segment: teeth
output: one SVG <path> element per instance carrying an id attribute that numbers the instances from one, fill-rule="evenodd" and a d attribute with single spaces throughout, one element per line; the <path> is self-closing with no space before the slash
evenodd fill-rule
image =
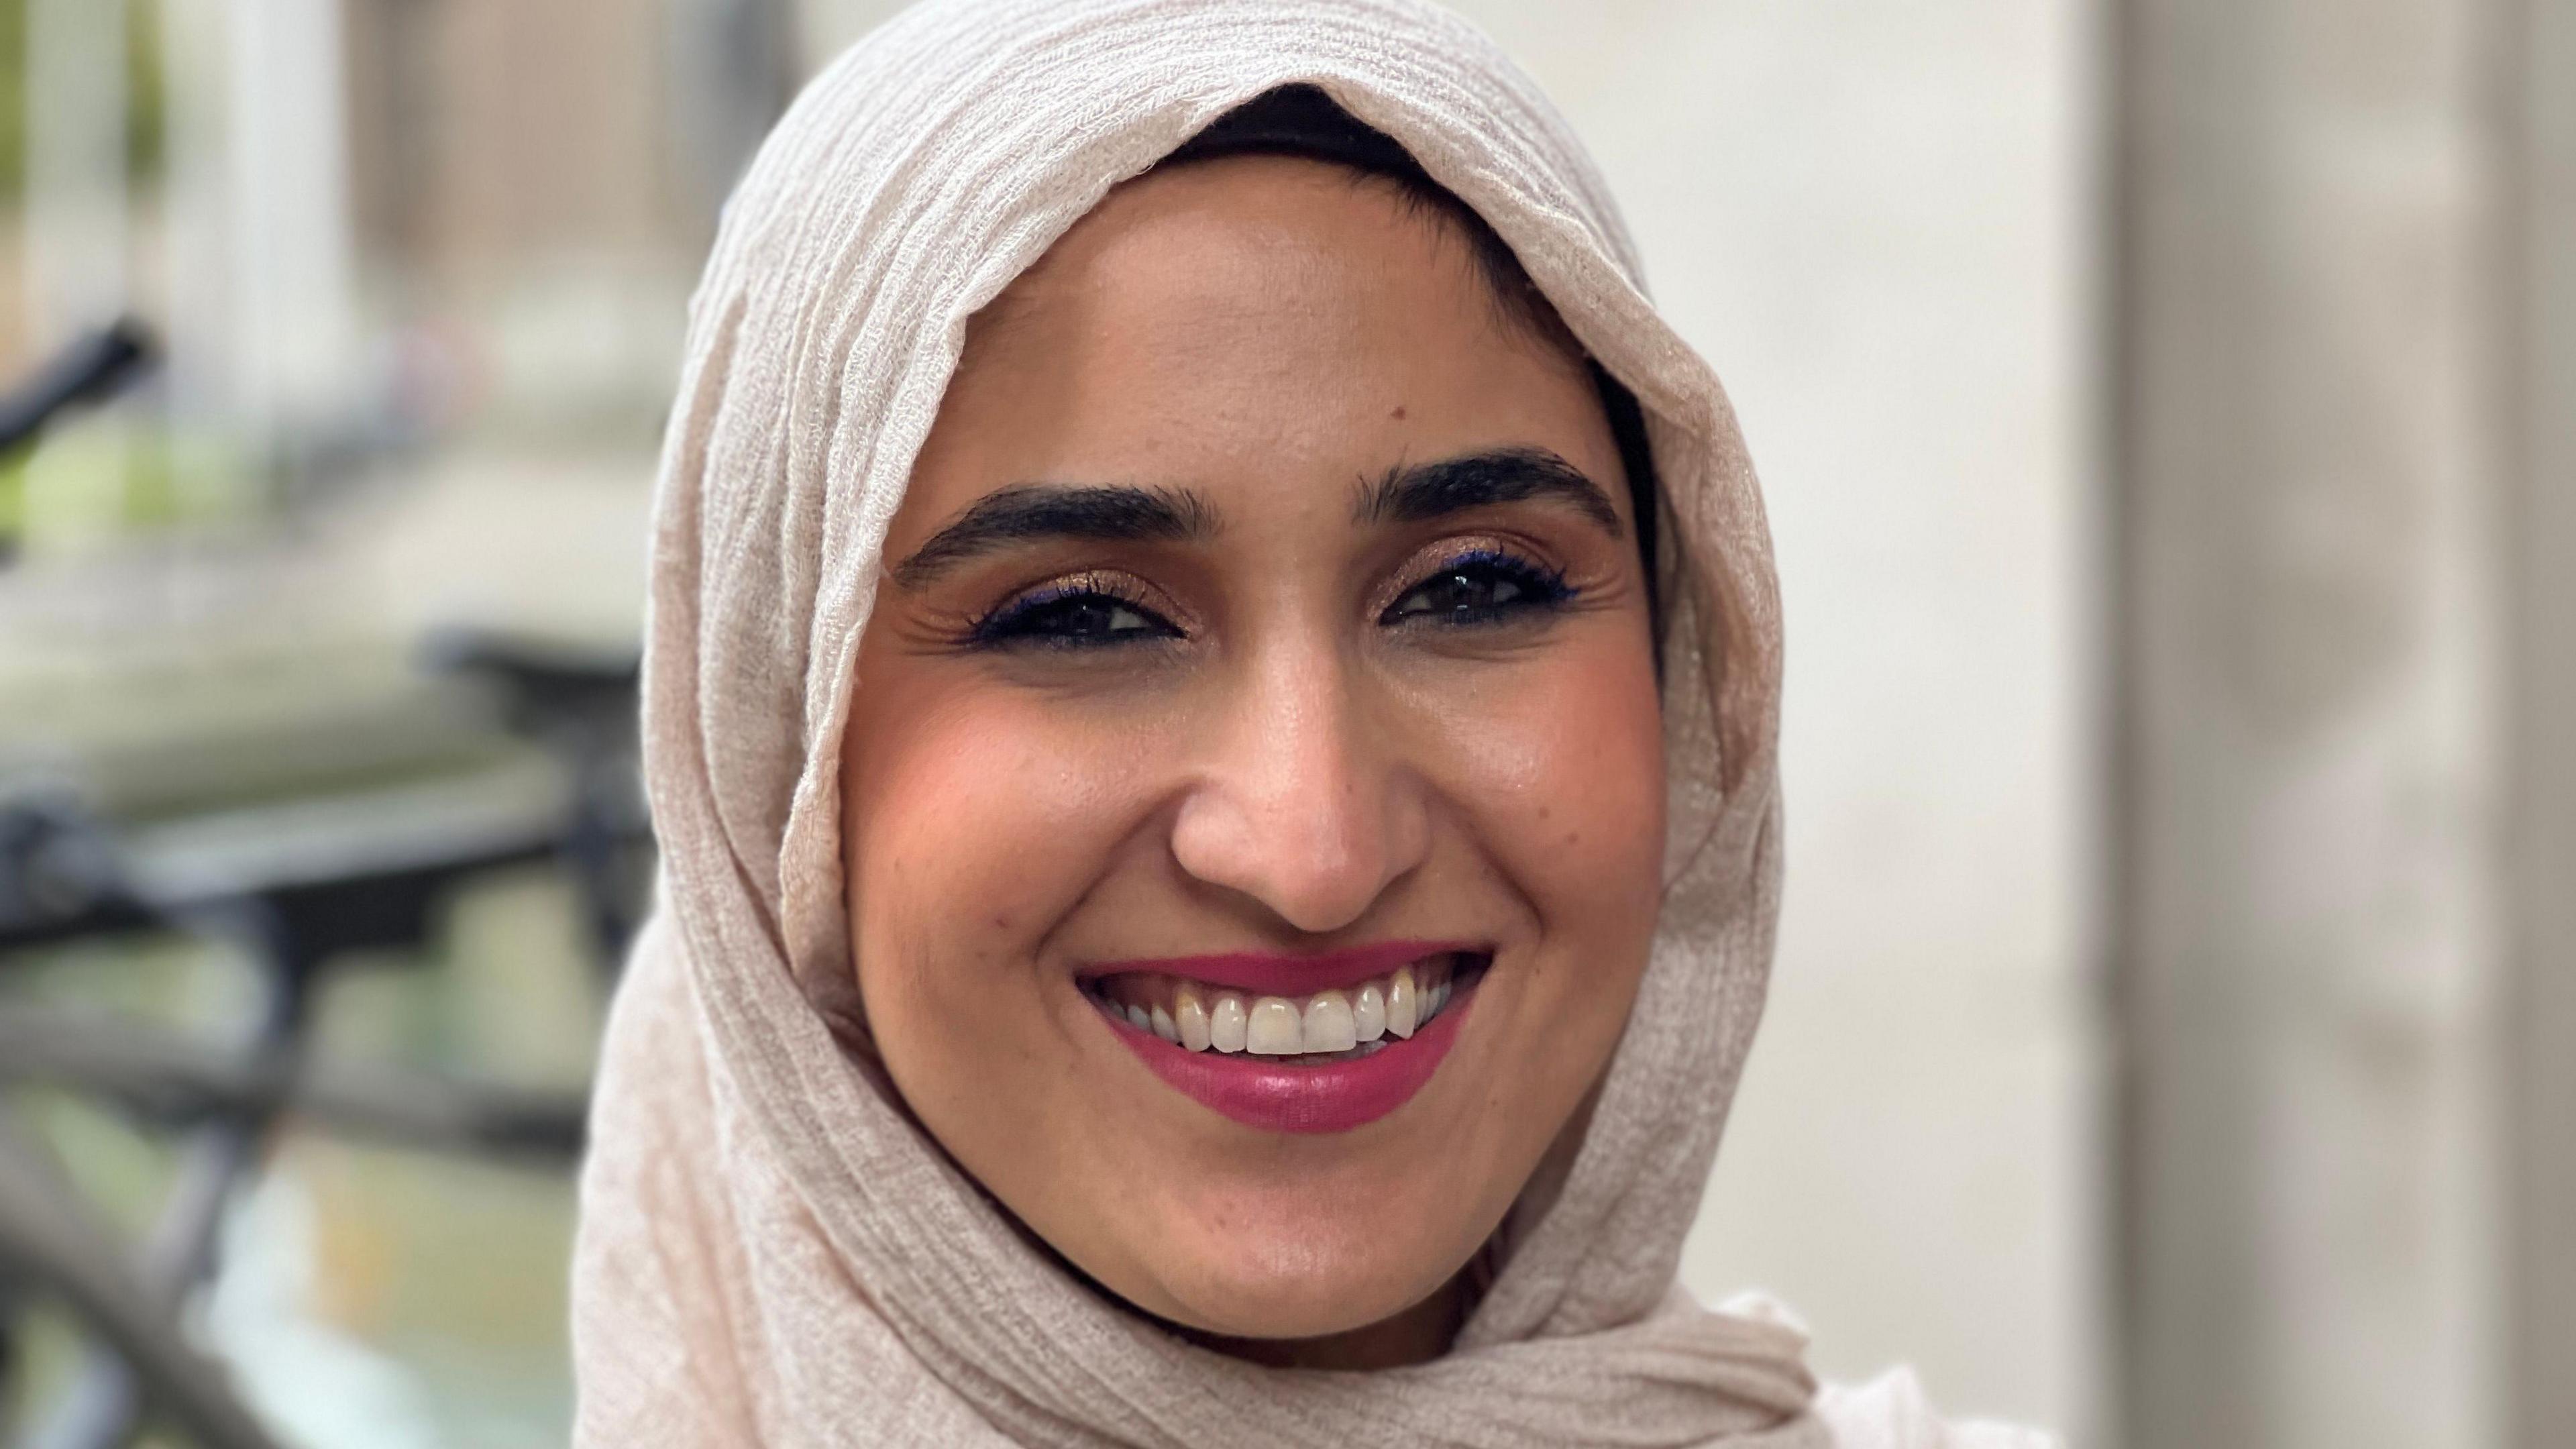
<path id="1" fill-rule="evenodd" d="M 1354 1000 L 1352 1009 L 1355 1039 L 1361 1043 L 1373 1042 L 1382 1038 L 1386 1030 L 1386 1011 L 1384 994 L 1376 983 L 1372 982 L 1361 987 Z"/>
<path id="2" fill-rule="evenodd" d="M 1450 962 L 1443 958 L 1421 965 L 1398 968 L 1391 976 L 1349 989 L 1325 990 L 1303 1001 L 1281 996 L 1244 996 L 1170 978 L 1138 981 L 1093 992 L 1113 1016 L 1192 1052 L 1250 1053 L 1266 1056 L 1332 1056 L 1373 1051 L 1389 1037 L 1409 1038 L 1446 1008 L 1454 990 Z"/>
<path id="3" fill-rule="evenodd" d="M 1386 998 L 1386 1030 L 1399 1038 L 1410 1038 L 1421 1020 L 1421 1002 L 1414 974 L 1410 967 L 1401 967 L 1394 973 Z"/>
<path id="4" fill-rule="evenodd" d="M 1210 1049 L 1212 1038 L 1209 1014 L 1196 991 L 1184 985 L 1178 992 L 1173 1014 L 1180 1042 L 1186 1049 L 1195 1052 Z"/>
<path id="5" fill-rule="evenodd" d="M 1265 996 L 1257 999 L 1250 1010 L 1246 1038 L 1246 1051 L 1261 1055 L 1294 1055 L 1302 1051 L 1304 1033 L 1302 1017 L 1294 1003 L 1283 997 Z"/>
<path id="6" fill-rule="evenodd" d="M 1217 1051 L 1230 1054 L 1244 1052 L 1248 1037 L 1248 1016 L 1240 999 L 1232 994 L 1219 995 L 1215 1006 L 1209 1011 L 1209 1028 L 1212 1047 Z"/>
<path id="7" fill-rule="evenodd" d="M 1302 1051 L 1309 1053 L 1335 1053 L 1352 1050 L 1358 1043 L 1353 1009 L 1348 997 L 1339 990 L 1329 990 L 1316 995 L 1308 1005 L 1302 1017 Z"/>

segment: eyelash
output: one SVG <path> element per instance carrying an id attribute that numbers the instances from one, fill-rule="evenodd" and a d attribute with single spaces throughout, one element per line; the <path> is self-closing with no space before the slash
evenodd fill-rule
<path id="1" fill-rule="evenodd" d="M 1396 627 L 1476 627 L 1510 622 L 1517 616 L 1558 611 L 1572 600 L 1576 592 L 1557 570 L 1497 549 L 1479 548 L 1454 556 L 1405 591 L 1380 617 L 1380 624 Z M 1452 604 L 1445 610 L 1405 610 L 1404 604 L 1433 587 L 1458 582 L 1481 584 L 1490 589 L 1511 588 L 1519 596 L 1493 602 Z"/>
<path id="2" fill-rule="evenodd" d="M 1381 626 L 1403 628 L 1482 628 L 1564 608 L 1577 594 L 1559 571 L 1506 552 L 1483 547 L 1458 553 L 1410 587 L 1378 617 Z M 1054 583 L 1012 598 L 971 623 L 961 643 L 977 649 L 1033 648 L 1075 650 L 1117 647 L 1181 637 L 1181 632 L 1144 604 L 1122 594 L 1103 580 Z M 1461 583 L 1490 591 L 1513 590 L 1515 595 L 1483 603 L 1460 601 L 1441 608 L 1406 609 L 1405 604 L 1438 585 Z M 1119 612 L 1134 616 L 1137 627 L 1116 627 Z"/>
<path id="3" fill-rule="evenodd" d="M 969 625 L 963 642 L 970 647 L 988 649 L 1031 647 L 1058 649 L 1084 649 L 1121 646 L 1156 639 L 1178 638 L 1181 633 L 1147 606 L 1121 594 L 1102 580 L 1073 580 L 1046 585 L 1006 601 Z M 1145 627 L 1086 631 L 1070 628 L 1081 610 L 1109 610 L 1112 624 L 1118 611 L 1133 615 Z M 1046 628 L 1050 621 L 1067 627 Z"/>

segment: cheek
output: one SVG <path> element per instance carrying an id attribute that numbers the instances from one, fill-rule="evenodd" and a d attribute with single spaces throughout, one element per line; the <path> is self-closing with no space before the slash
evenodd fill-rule
<path id="1" fill-rule="evenodd" d="M 1602 648 L 1561 651 L 1543 668 L 1519 669 L 1510 698 L 1454 722 L 1449 798 L 1468 815 L 1467 828 L 1483 861 L 1531 918 L 1532 938 L 1508 977 L 1498 971 L 1485 987 L 1487 1105 L 1470 1130 L 1483 1142 L 1477 1152 L 1513 1190 L 1605 1067 L 1624 1029 L 1647 962 L 1660 912 L 1666 809 L 1661 702 L 1647 653 L 1604 643 Z"/>
<path id="2" fill-rule="evenodd" d="M 1650 661 L 1641 650 L 1604 647 L 1554 651 L 1545 663 L 1514 671 L 1507 696 L 1458 702 L 1441 727 L 1451 741 L 1444 794 L 1469 813 L 1479 846 L 1536 913 L 1545 934 L 1560 941 L 1589 936 L 1604 948 L 1650 935 L 1660 895 L 1665 803 L 1661 710 Z"/>
<path id="3" fill-rule="evenodd" d="M 849 904 L 862 986 L 880 1034 L 904 1032 L 904 1017 L 966 1008 L 1010 972 L 1033 970 L 1037 943 L 1092 883 L 1118 832 L 1120 779 L 1119 731 L 1086 729 L 1071 713 L 1007 691 L 961 691 L 936 700 L 903 701 L 887 689 L 883 707 L 853 721 L 844 785 Z"/>

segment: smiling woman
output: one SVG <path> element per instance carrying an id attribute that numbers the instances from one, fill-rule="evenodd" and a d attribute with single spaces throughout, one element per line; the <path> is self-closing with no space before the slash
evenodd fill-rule
<path id="1" fill-rule="evenodd" d="M 957 0 L 918 7 L 820 77 L 770 141 L 732 205 L 700 295 L 660 493 L 645 725 L 666 892 L 622 990 L 601 1077 L 575 1287 L 582 1443 L 1938 1445 L 2017 1441 L 1941 1427 L 1902 1378 L 1820 1396 L 1776 1310 L 1707 1311 L 1674 1286 L 1674 1265 L 1759 1014 L 1776 898 L 1777 616 L 1758 495 L 1715 378 L 1653 313 L 1596 176 L 1527 82 L 1454 18 L 1398 0 Z"/>
<path id="2" fill-rule="evenodd" d="M 1257 1342 L 1263 1358 L 1368 1368 L 1437 1356 L 1464 1317 L 1462 1274 L 1596 1078 L 1627 1015 L 1655 926 L 1665 784 L 1644 562 L 1603 401 L 1561 325 L 1540 330 L 1502 307 L 1457 222 L 1328 162 L 1248 154 L 1159 169 L 1110 193 L 976 320 L 885 546 L 895 563 L 861 641 L 842 778 L 852 928 L 867 1018 L 889 1074 L 932 1135 L 1024 1224 L 1119 1298 L 1182 1328 Z"/>

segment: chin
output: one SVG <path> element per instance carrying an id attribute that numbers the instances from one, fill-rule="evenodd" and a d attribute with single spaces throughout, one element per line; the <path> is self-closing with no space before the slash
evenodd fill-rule
<path id="1" fill-rule="evenodd" d="M 1167 1226 L 1139 1243 L 1153 1276 L 1135 1295 L 1114 1283 L 1107 1285 L 1157 1315 L 1201 1332 L 1250 1339 L 1304 1339 L 1346 1333 L 1383 1322 L 1419 1304 L 1452 1278 L 1474 1248 L 1453 1242 L 1468 1225 L 1433 1221 L 1431 1195 L 1406 1190 L 1417 1183 L 1353 1182 L 1306 1176 L 1293 1187 L 1244 1190 L 1193 1203 L 1177 1204 Z M 1410 1232 L 1389 1232 L 1399 1222 L 1415 1225 Z M 1452 1215 L 1459 1205 L 1454 1198 L 1444 1205 Z"/>
<path id="2" fill-rule="evenodd" d="M 1224 1337 L 1257 1340 L 1293 1340 L 1329 1337 L 1367 1328 L 1399 1315 L 1432 1295 L 1455 1271 L 1392 1273 L 1374 1265 L 1348 1264 L 1317 1272 L 1308 1256 L 1291 1250 L 1277 1253 L 1273 1271 L 1239 1260 L 1222 1266 L 1211 1263 L 1205 1276 L 1194 1276 L 1185 1293 L 1174 1293 L 1175 1310 L 1163 1315 L 1185 1327 Z"/>

